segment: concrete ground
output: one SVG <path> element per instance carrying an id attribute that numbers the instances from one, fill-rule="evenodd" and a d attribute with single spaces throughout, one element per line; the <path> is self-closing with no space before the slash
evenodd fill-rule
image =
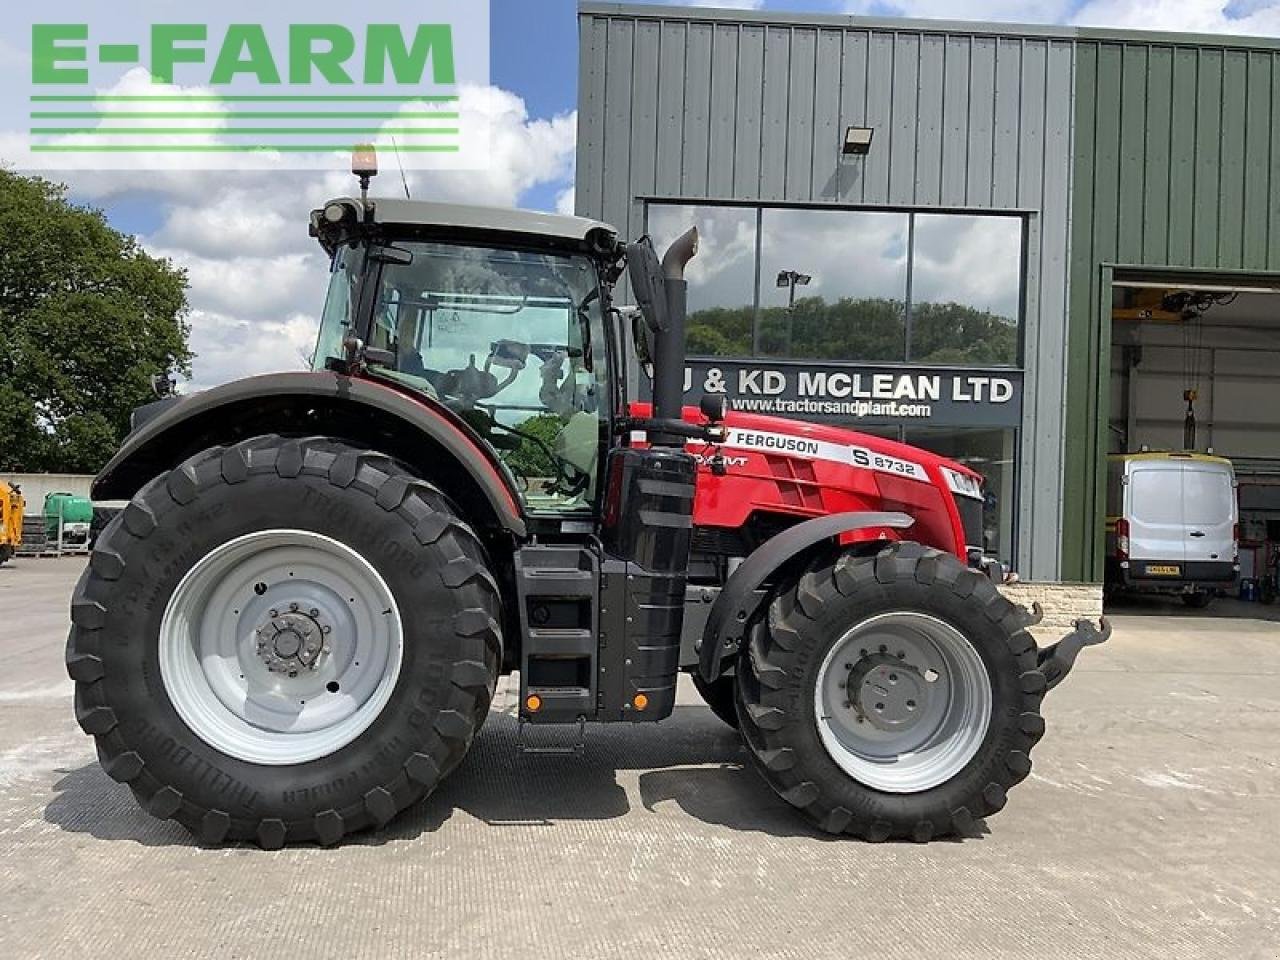
<path id="1" fill-rule="evenodd" d="M 675 717 L 658 727 L 590 729 L 584 759 L 516 757 L 511 691 L 503 686 L 490 721 L 466 762 L 438 792 L 382 832 L 331 850 L 201 849 L 177 825 L 153 821 L 96 765 L 90 740 L 77 730 L 62 662 L 67 599 L 81 562 L 27 560 L 0 569 L 0 958 L 148 957 L 463 958 L 941 957 L 1280 958 L 1280 624 L 1252 618 L 1261 608 L 1228 605 L 1186 618 L 1179 607 L 1147 604 L 1117 613 L 1112 643 L 1087 652 L 1080 668 L 1045 704 L 1050 731 L 1035 753 L 1035 771 L 980 837 L 957 842 L 877 845 L 830 839 L 808 830 L 747 768 L 739 741 L 686 691 Z"/>

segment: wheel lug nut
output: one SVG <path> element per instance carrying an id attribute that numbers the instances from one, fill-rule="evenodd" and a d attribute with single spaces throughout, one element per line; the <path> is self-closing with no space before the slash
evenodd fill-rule
<path id="1" fill-rule="evenodd" d="M 315 608 L 309 609 L 309 617 L 315 618 L 319 616 L 319 610 Z"/>
<path id="2" fill-rule="evenodd" d="M 322 626 L 322 634 L 328 636 L 331 632 L 332 628 L 328 626 Z"/>
<path id="3" fill-rule="evenodd" d="M 278 610 L 273 608 L 269 611 L 269 615 L 271 618 L 275 618 L 279 616 Z"/>
<path id="4" fill-rule="evenodd" d="M 290 603 L 290 612 L 297 612 L 299 609 L 299 605 L 296 603 Z"/>

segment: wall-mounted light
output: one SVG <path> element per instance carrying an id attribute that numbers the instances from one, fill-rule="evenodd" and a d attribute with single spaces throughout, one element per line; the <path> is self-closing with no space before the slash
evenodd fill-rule
<path id="1" fill-rule="evenodd" d="M 865 156 L 870 152 L 874 135 L 874 128 L 864 127 L 849 127 L 846 131 L 845 139 L 842 150 L 843 156 Z"/>

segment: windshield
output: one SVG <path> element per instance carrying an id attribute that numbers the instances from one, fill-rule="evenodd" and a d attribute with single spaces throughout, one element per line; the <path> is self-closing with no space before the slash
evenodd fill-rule
<path id="1" fill-rule="evenodd" d="M 598 277 L 593 262 L 587 257 L 429 243 L 399 243 L 414 256 L 411 265 L 385 265 L 381 277 L 369 345 L 395 358 L 383 371 L 443 403 L 462 415 L 490 442 L 513 473 L 531 509 L 566 510 L 586 506 L 595 493 L 602 407 L 607 403 L 605 362 L 591 353 L 591 342 L 604 342 Z"/>
<path id="2" fill-rule="evenodd" d="M 330 284 L 321 321 L 318 340 L 312 359 L 313 369 L 320 370 L 326 369 L 329 358 L 340 359 L 344 356 L 343 344 L 350 330 L 357 301 L 357 288 L 362 250 L 349 246 L 341 249 L 334 258 L 331 268 Z"/>

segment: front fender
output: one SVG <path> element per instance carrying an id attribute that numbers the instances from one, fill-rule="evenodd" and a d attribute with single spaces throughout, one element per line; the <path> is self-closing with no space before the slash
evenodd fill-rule
<path id="1" fill-rule="evenodd" d="M 365 445 L 417 467 L 432 468 L 423 475 L 433 480 L 438 470 L 448 471 L 455 484 L 465 483 L 478 509 L 489 514 L 489 519 L 523 540 L 527 531 L 516 495 L 492 449 L 471 434 L 470 429 L 448 409 L 425 398 L 410 396 L 383 384 L 328 372 L 272 374 L 238 381 L 164 405 L 154 405 L 135 421 L 138 426 L 95 480 L 91 493 L 96 500 L 130 500 L 148 481 L 202 450 L 267 433 L 328 435 Z"/>
<path id="2" fill-rule="evenodd" d="M 853 531 L 872 528 L 906 529 L 913 525 L 914 519 L 902 513 L 870 512 L 851 512 L 817 518 L 789 528 L 768 541 L 749 556 L 726 581 L 708 616 L 699 647 L 699 670 L 704 680 L 711 683 L 723 674 L 723 659 L 739 650 L 744 633 L 764 599 L 759 589 L 781 566 L 821 542 Z"/>

